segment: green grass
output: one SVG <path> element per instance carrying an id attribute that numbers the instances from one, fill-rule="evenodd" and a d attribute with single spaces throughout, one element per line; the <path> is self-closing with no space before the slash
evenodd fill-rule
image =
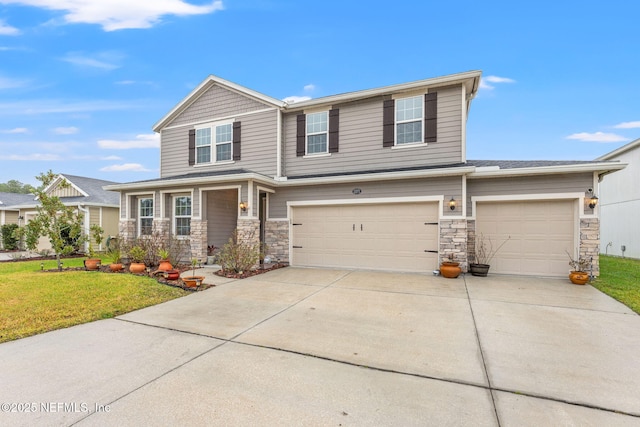
<path id="1" fill-rule="evenodd" d="M 600 276 L 591 284 L 596 288 L 626 305 L 640 315 L 640 260 L 600 255 Z"/>
<path id="2" fill-rule="evenodd" d="M 109 318 L 186 295 L 187 291 L 157 283 L 154 279 L 127 274 L 116 274 L 82 271 L 56 272 L 52 273 L 41 272 L 41 261 L 0 263 L 0 343 L 100 319 Z M 64 267 L 83 266 L 83 258 L 64 260 Z M 44 262 L 44 269 L 56 269 L 56 260 Z"/>

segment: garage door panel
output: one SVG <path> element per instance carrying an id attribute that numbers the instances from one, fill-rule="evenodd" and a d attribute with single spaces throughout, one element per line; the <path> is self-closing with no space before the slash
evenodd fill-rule
<path id="1" fill-rule="evenodd" d="M 427 226 L 424 222 L 438 222 L 438 203 L 391 203 L 390 204 L 293 207 L 293 224 L 301 224 L 293 227 L 293 264 L 298 265 L 340 267 L 416 271 L 426 272 L 431 271 L 437 266 L 437 255 L 424 250 L 437 250 L 437 226 Z"/>
<path id="2" fill-rule="evenodd" d="M 576 210 L 574 201 L 568 200 L 548 201 L 502 202 L 478 202 L 476 208 L 476 233 L 491 239 L 494 249 L 510 236 L 510 238 L 491 261 L 492 271 L 496 273 L 565 276 L 569 269 L 566 251 L 572 252 L 574 245 L 575 221 Z"/>

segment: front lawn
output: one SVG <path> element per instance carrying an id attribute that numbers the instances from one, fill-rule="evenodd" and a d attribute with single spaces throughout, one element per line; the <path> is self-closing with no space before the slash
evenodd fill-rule
<path id="1" fill-rule="evenodd" d="M 127 274 L 107 274 L 98 272 L 76 271 L 47 273 L 39 270 L 56 268 L 56 261 L 45 261 L 42 267 L 40 261 L 14 262 L 0 263 L 0 343 L 53 330 L 101 319 L 109 318 L 186 295 L 190 292 L 160 284 L 155 279 Z M 83 266 L 83 258 L 64 260 L 64 267 Z"/>
<path id="2" fill-rule="evenodd" d="M 626 305 L 640 315 L 640 260 L 600 255 L 600 276 L 591 284 L 596 288 Z"/>

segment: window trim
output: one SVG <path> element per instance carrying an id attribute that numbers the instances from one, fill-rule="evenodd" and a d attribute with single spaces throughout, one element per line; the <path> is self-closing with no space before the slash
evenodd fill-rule
<path id="1" fill-rule="evenodd" d="M 191 221 L 193 218 L 193 198 L 191 194 L 178 194 L 172 196 L 172 234 L 179 238 L 189 238 L 191 234 Z M 176 203 L 178 198 L 182 198 L 185 197 L 189 199 L 189 203 L 190 215 L 177 215 L 176 210 Z M 177 234 L 177 218 L 189 218 L 189 234 Z"/>
<path id="2" fill-rule="evenodd" d="M 195 158 L 195 163 L 192 165 L 196 167 L 199 166 L 214 165 L 225 164 L 235 162 L 233 158 L 234 154 L 233 140 L 234 132 L 233 126 L 235 119 L 227 120 L 212 122 L 200 125 L 194 127 L 196 133 Z M 220 143 L 215 142 L 216 128 L 222 126 L 226 125 L 231 126 L 231 138 L 228 142 Z M 219 160 L 217 158 L 217 145 L 227 144 L 231 147 L 230 151 L 231 155 L 229 159 Z M 197 136 L 198 130 L 206 129 L 210 129 L 209 144 L 197 146 Z M 198 162 L 198 148 L 204 147 L 208 146 L 210 150 L 210 162 Z"/>
<path id="3" fill-rule="evenodd" d="M 322 111 L 318 111 L 305 114 L 305 155 L 302 157 L 307 157 L 324 156 L 330 154 L 329 149 L 329 130 L 330 126 L 329 121 L 329 110 L 324 110 Z M 317 115 L 320 114 L 324 114 L 326 119 L 326 130 L 321 132 L 308 132 L 308 123 L 309 125 L 308 117 L 311 115 Z M 309 137 L 312 136 L 322 135 L 322 134 L 326 135 L 326 143 L 325 151 L 309 153 Z"/>
<path id="4" fill-rule="evenodd" d="M 422 95 L 417 95 L 394 99 L 394 147 L 416 146 L 426 144 L 425 139 L 425 119 L 424 94 Z M 418 105 L 420 105 L 421 114 L 419 118 L 414 118 L 410 120 L 398 120 L 397 117 L 399 101 L 409 100 L 407 99 L 417 99 L 420 101 Z M 398 132 L 398 124 L 414 123 L 412 122 L 419 122 L 421 126 L 421 134 L 420 141 L 403 143 L 399 143 Z"/>
<path id="5" fill-rule="evenodd" d="M 155 216 L 154 214 L 155 212 L 154 199 L 153 195 L 144 195 L 146 196 L 136 198 L 138 201 L 137 223 L 138 221 L 137 234 L 138 237 L 144 236 L 148 236 L 152 235 L 153 231 L 153 220 Z M 142 216 L 142 200 L 151 200 L 151 216 Z M 142 234 L 142 219 L 149 219 L 150 217 L 152 223 L 151 228 L 151 232 L 148 234 Z"/>

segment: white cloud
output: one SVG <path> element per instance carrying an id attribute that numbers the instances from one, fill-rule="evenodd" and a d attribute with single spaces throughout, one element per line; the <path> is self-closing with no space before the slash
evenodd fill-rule
<path id="1" fill-rule="evenodd" d="M 290 96 L 285 98 L 284 97 L 283 101 L 290 104 L 298 102 L 306 101 L 311 99 L 311 97 L 307 96 Z"/>
<path id="2" fill-rule="evenodd" d="M 25 80 L 9 78 L 0 76 L 0 89 L 9 89 L 18 88 L 26 86 L 28 82 Z"/>
<path id="3" fill-rule="evenodd" d="M 22 32 L 18 29 L 9 25 L 5 24 L 4 20 L 0 20 L 0 35 L 11 36 L 18 35 Z"/>
<path id="4" fill-rule="evenodd" d="M 160 135 L 156 133 L 152 134 L 145 134 L 137 135 L 134 140 L 98 140 L 98 146 L 102 149 L 124 149 L 147 148 L 160 148 Z"/>
<path id="5" fill-rule="evenodd" d="M 28 129 L 26 128 L 14 128 L 12 129 L 4 130 L 0 131 L 0 133 L 9 134 L 24 134 L 28 133 Z"/>
<path id="6" fill-rule="evenodd" d="M 310 92 L 316 89 L 314 84 L 308 84 L 303 87 L 303 90 L 306 92 Z"/>
<path id="7" fill-rule="evenodd" d="M 35 154 L 19 155 L 0 155 L 0 160 L 26 161 L 57 161 L 62 160 L 61 156 L 54 154 L 45 154 L 33 153 Z"/>
<path id="8" fill-rule="evenodd" d="M 515 80 L 510 78 L 496 76 L 490 75 L 491 76 L 482 77 L 480 83 L 480 89 L 491 90 L 495 89 L 495 85 L 491 85 L 488 83 L 515 83 Z"/>
<path id="9" fill-rule="evenodd" d="M 0 102 L 0 114 L 8 115 L 64 113 L 66 114 L 73 113 L 85 113 L 95 111 L 103 111 L 126 110 L 134 108 L 139 108 L 143 106 L 143 102 L 138 103 L 134 102 L 104 101 L 100 100 L 94 101 L 72 102 L 50 99 L 34 99 L 34 100 L 4 103 Z M 0 80 L 0 89 L 1 87 L 1 78 Z"/>
<path id="10" fill-rule="evenodd" d="M 122 158 L 118 156 L 113 155 L 109 156 L 101 157 L 100 160 L 107 161 L 117 161 L 122 160 Z"/>
<path id="11" fill-rule="evenodd" d="M 84 67 L 97 68 L 110 71 L 115 69 L 120 68 L 119 61 L 120 63 L 123 57 L 124 56 L 116 52 L 100 52 L 93 55 L 85 55 L 79 52 L 69 52 L 65 57 L 61 58 L 64 61 L 79 66 Z"/>
<path id="12" fill-rule="evenodd" d="M 9 4 L 18 4 L 65 12 L 63 18 L 66 23 L 84 23 L 101 25 L 104 31 L 112 31 L 124 29 L 132 29 L 149 28 L 160 21 L 162 16 L 169 15 L 183 16 L 207 14 L 223 9 L 223 4 L 221 0 L 216 0 L 204 5 L 194 5 L 181 0 L 159 0 L 151 1 L 141 0 L 137 1 L 125 0 L 1 0 L 0 3 Z"/>
<path id="13" fill-rule="evenodd" d="M 621 129 L 629 129 L 640 128 L 640 121 L 633 121 L 631 122 L 623 122 L 618 124 L 614 126 L 614 128 Z"/>
<path id="14" fill-rule="evenodd" d="M 570 135 L 566 137 L 566 139 L 577 140 L 588 142 L 593 142 L 610 143 L 627 141 L 628 139 L 622 136 L 616 134 L 610 133 L 597 132 L 593 133 L 581 132 L 583 133 L 575 133 Z"/>
<path id="15" fill-rule="evenodd" d="M 107 172 L 118 172 L 125 171 L 142 172 L 146 172 L 151 171 L 140 164 L 136 163 L 124 163 L 126 164 L 113 165 L 107 166 L 100 169 L 100 171 Z"/>
<path id="16" fill-rule="evenodd" d="M 68 135 L 78 133 L 79 129 L 75 127 L 57 127 L 52 130 L 53 133 L 61 135 Z"/>

